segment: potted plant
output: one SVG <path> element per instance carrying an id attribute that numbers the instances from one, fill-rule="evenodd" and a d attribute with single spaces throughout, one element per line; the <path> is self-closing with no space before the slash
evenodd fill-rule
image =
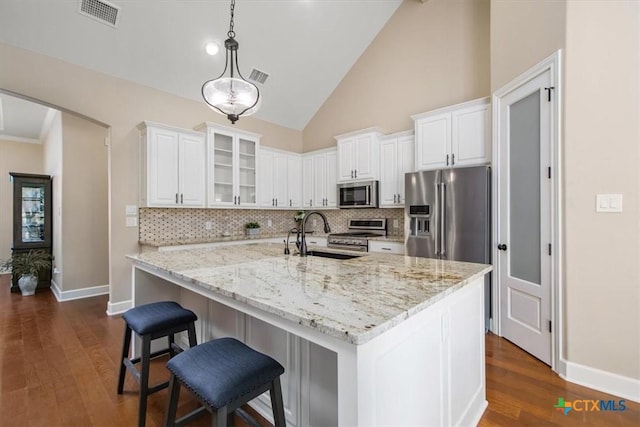
<path id="1" fill-rule="evenodd" d="M 23 296 L 34 295 L 38 282 L 38 275 L 41 270 L 51 268 L 52 264 L 50 254 L 42 250 L 30 250 L 27 252 L 19 253 L 15 253 L 10 260 L 3 262 L 3 267 L 11 270 L 15 278 L 19 276 L 18 284 Z"/>
<path id="2" fill-rule="evenodd" d="M 249 222 L 245 224 L 246 235 L 250 236 L 260 235 L 260 227 L 259 223 L 255 222 Z"/>

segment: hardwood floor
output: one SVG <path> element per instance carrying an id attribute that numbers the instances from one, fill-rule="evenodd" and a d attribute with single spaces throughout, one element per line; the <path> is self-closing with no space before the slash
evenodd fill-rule
<path id="1" fill-rule="evenodd" d="M 107 296 L 58 303 L 51 292 L 40 292 L 30 298 L 10 293 L 7 284 L 0 281 L 0 426 L 135 426 L 137 421 L 138 386 L 128 373 L 124 395 L 116 395 L 118 361 L 123 331 L 122 318 L 106 316 Z M 479 426 L 564 426 L 581 425 L 604 426 L 640 426 L 640 405 L 627 401 L 625 412 L 569 412 L 566 416 L 554 409 L 559 396 L 568 401 L 587 399 L 619 400 L 611 396 L 565 382 L 546 366 L 508 342 L 493 335 L 487 335 L 487 395 L 489 406 Z M 167 389 L 150 396 L 146 425 L 152 427 L 162 425 L 167 396 Z M 152 383 L 168 377 L 163 360 L 157 360 L 152 368 Z M 183 390 L 181 397 L 181 412 L 195 407 L 195 401 Z M 209 425 L 210 421 L 205 415 L 189 425 Z M 236 417 L 236 425 L 245 425 Z"/>

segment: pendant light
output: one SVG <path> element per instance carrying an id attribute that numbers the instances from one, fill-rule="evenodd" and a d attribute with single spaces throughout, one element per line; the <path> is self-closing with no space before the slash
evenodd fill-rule
<path id="1" fill-rule="evenodd" d="M 230 26 L 227 34 L 228 38 L 225 42 L 226 56 L 225 68 L 222 73 L 218 78 L 205 82 L 202 87 L 202 94 L 205 101 L 213 110 L 226 116 L 234 125 L 241 115 L 247 116 L 254 113 L 259 108 L 260 94 L 256 85 L 244 79 L 241 74 L 239 69 L 237 55 L 239 43 L 235 40 L 234 23 L 234 16 L 235 0 L 231 0 L 230 11 Z M 230 72 L 229 77 L 223 77 L 229 68 Z"/>

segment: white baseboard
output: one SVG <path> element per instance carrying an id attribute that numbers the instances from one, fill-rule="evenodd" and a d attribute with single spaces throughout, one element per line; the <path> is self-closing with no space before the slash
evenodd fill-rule
<path id="1" fill-rule="evenodd" d="M 112 316 L 124 313 L 124 312 L 133 307 L 133 300 L 127 300 L 122 302 L 114 303 L 108 302 L 107 307 L 107 312 L 106 310 L 107 315 Z"/>
<path id="2" fill-rule="evenodd" d="M 62 291 L 54 280 L 52 278 L 51 283 L 51 289 L 58 302 L 61 302 L 79 299 L 87 298 L 100 295 L 104 295 L 109 293 L 109 285 L 97 286 L 74 290 L 66 291 Z"/>
<path id="3" fill-rule="evenodd" d="M 564 374 L 560 373 L 561 377 L 570 382 L 636 402 L 640 402 L 640 380 L 631 378 L 564 360 L 560 360 L 561 366 L 564 367 Z"/>

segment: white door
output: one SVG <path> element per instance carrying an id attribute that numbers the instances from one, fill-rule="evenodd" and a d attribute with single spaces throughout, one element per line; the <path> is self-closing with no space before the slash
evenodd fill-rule
<path id="1" fill-rule="evenodd" d="M 377 170 L 376 163 L 378 146 L 376 143 L 377 139 L 375 135 L 371 134 L 359 136 L 355 137 L 355 144 L 353 154 L 354 177 L 357 179 L 372 179 L 376 178 L 375 168 Z"/>
<path id="2" fill-rule="evenodd" d="M 302 161 L 299 155 L 289 155 L 287 159 L 287 177 L 288 199 L 286 202 L 288 207 L 299 208 L 302 206 L 302 182 L 303 178 L 302 169 Z"/>
<path id="3" fill-rule="evenodd" d="M 179 154 L 180 186 L 180 204 L 186 206 L 191 206 L 204 207 L 205 203 L 205 185 L 206 181 L 205 172 L 205 142 L 203 137 L 187 134 L 179 136 L 179 146 L 180 150 Z"/>
<path id="4" fill-rule="evenodd" d="M 149 205 L 156 206 L 176 206 L 179 202 L 179 140 L 177 132 L 161 129 L 149 128 L 148 165 L 149 171 L 148 176 L 150 193 L 149 198 Z"/>
<path id="5" fill-rule="evenodd" d="M 288 162 L 288 156 L 283 153 L 275 153 L 273 168 L 274 166 L 273 185 L 273 193 L 275 201 L 275 207 L 285 207 L 289 206 L 288 193 L 288 176 L 287 172 Z"/>
<path id="6" fill-rule="evenodd" d="M 324 206 L 325 202 L 326 188 L 326 158 L 324 154 L 320 155 L 314 156 L 313 161 L 314 188 L 313 189 L 313 207 L 320 207 Z"/>
<path id="7" fill-rule="evenodd" d="M 259 152 L 258 165 L 259 163 L 259 176 L 258 189 L 259 205 L 263 207 L 275 207 L 274 190 L 274 152 L 262 149 Z"/>
<path id="8" fill-rule="evenodd" d="M 552 162 L 551 152 L 552 134 L 552 104 L 549 100 L 547 88 L 552 87 L 551 74 L 549 70 L 519 86 L 500 99 L 498 130 L 500 143 L 497 166 L 499 199 L 498 214 L 498 245 L 497 273 L 500 290 L 500 331 L 503 336 L 547 364 L 551 364 L 551 244 L 552 240 L 551 223 L 551 194 L 552 182 L 550 170 Z"/>
<path id="9" fill-rule="evenodd" d="M 303 180 L 302 195 L 302 207 L 313 207 L 313 201 L 315 186 L 314 156 L 304 156 L 302 160 L 302 171 L 305 171 L 300 174 Z"/>
<path id="10" fill-rule="evenodd" d="M 355 179 L 354 172 L 354 157 L 353 159 L 355 148 L 355 138 L 351 137 L 346 139 L 338 141 L 337 146 L 338 170 L 338 181 L 350 181 Z"/>
<path id="11" fill-rule="evenodd" d="M 415 127 L 416 137 L 416 170 L 429 170 L 442 168 L 450 166 L 451 143 L 451 113 L 443 113 L 417 120 Z"/>
<path id="12" fill-rule="evenodd" d="M 398 204 L 398 180 L 399 174 L 398 170 L 399 166 L 397 156 L 397 138 L 381 141 L 381 149 L 380 188 L 379 201 L 380 205 L 387 206 Z"/>
<path id="13" fill-rule="evenodd" d="M 325 202 L 324 207 L 337 207 L 337 158 L 336 151 L 325 153 Z"/>

